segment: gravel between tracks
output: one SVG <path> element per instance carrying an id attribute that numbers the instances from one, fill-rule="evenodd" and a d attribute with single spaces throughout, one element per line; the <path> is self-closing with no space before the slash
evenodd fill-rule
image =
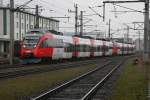
<path id="1" fill-rule="evenodd" d="M 121 74 L 124 67 L 124 64 L 122 64 L 112 75 L 105 83 L 102 87 L 102 88 L 99 89 L 93 97 L 93 98 L 90 99 L 93 100 L 111 100 L 110 96 L 112 95 L 113 89 L 116 83 L 116 82 L 119 78 Z"/>
<path id="2" fill-rule="evenodd" d="M 81 99 L 86 93 L 86 92 L 90 90 L 91 86 L 92 87 L 103 78 L 106 74 L 107 73 L 112 70 L 113 67 L 114 69 L 114 66 L 117 66 L 115 65 L 119 63 L 114 63 L 114 62 L 108 65 L 106 66 L 108 67 L 104 67 L 105 69 L 97 71 L 87 77 L 80 78 L 82 79 L 77 81 L 76 81 L 72 83 L 71 84 L 66 86 L 61 89 L 63 90 L 59 89 L 57 90 L 59 91 L 54 91 L 52 92 L 48 95 L 47 94 L 46 99 L 42 99 L 43 100 L 77 100 Z M 121 61 L 121 59 L 117 58 L 117 60 L 114 60 L 118 62 L 119 61 Z M 32 99 L 35 100 L 41 100 L 41 99 Z M 102 100 L 100 99 L 95 99 L 98 100 Z M 48 99 L 47 99 L 47 95 L 48 97 Z"/>

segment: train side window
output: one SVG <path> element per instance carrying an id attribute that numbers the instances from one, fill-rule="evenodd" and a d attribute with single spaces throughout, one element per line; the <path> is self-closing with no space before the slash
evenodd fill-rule
<path id="1" fill-rule="evenodd" d="M 97 45 L 95 45 L 95 52 L 97 52 Z"/>
<path id="2" fill-rule="evenodd" d="M 82 47 L 82 52 L 85 52 L 86 48 L 86 45 L 83 44 Z"/>
<path id="3" fill-rule="evenodd" d="M 87 48 L 87 52 L 90 52 L 90 45 L 88 45 Z"/>
<path id="4" fill-rule="evenodd" d="M 47 39 L 49 40 L 46 41 L 48 45 L 48 47 L 55 47 L 56 45 L 56 41 L 54 40 Z"/>
<path id="5" fill-rule="evenodd" d="M 94 48 L 93 44 L 90 48 L 90 51 L 93 52 L 94 52 Z"/>
<path id="6" fill-rule="evenodd" d="M 97 52 L 99 52 L 99 45 L 97 45 Z"/>
<path id="7" fill-rule="evenodd" d="M 94 52 L 96 52 L 96 44 L 94 47 Z"/>
<path id="8" fill-rule="evenodd" d="M 81 50 L 81 44 L 78 44 L 78 52 L 82 51 Z"/>
<path id="9" fill-rule="evenodd" d="M 81 52 L 84 52 L 85 50 L 85 45 L 83 44 L 80 46 Z"/>
<path id="10" fill-rule="evenodd" d="M 99 44 L 98 46 L 98 50 L 96 51 L 101 51 L 101 48 Z"/>
<path id="11" fill-rule="evenodd" d="M 81 46 L 82 48 L 82 45 L 80 43 L 78 47 L 79 52 L 83 51 L 82 50 Z"/>
<path id="12" fill-rule="evenodd" d="M 84 52 L 87 52 L 88 50 L 87 44 L 86 46 L 85 44 Z"/>
<path id="13" fill-rule="evenodd" d="M 68 43 L 67 50 L 67 52 L 71 52 L 71 45 L 72 44 Z"/>
<path id="14" fill-rule="evenodd" d="M 80 44 L 78 44 L 77 47 L 77 51 L 80 52 Z"/>
<path id="15" fill-rule="evenodd" d="M 109 46 L 105 46 L 105 51 L 108 51 L 109 48 L 107 47 Z"/>
<path id="16" fill-rule="evenodd" d="M 48 47 L 49 47 L 62 48 L 63 46 L 63 40 L 55 39 L 46 39 L 47 48 Z"/>
<path id="17" fill-rule="evenodd" d="M 74 49 L 74 45 L 72 43 L 71 45 L 70 49 L 71 47 L 70 51 L 72 52 Z"/>
<path id="18" fill-rule="evenodd" d="M 65 43 L 65 52 L 72 52 L 74 48 L 74 45 L 70 43 Z"/>
<path id="19" fill-rule="evenodd" d="M 47 46 L 46 40 L 45 40 L 41 43 L 40 48 L 46 48 Z"/>

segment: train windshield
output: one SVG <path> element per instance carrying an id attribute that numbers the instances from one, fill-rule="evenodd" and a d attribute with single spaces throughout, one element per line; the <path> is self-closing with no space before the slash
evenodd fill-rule
<path id="1" fill-rule="evenodd" d="M 40 37 L 38 36 L 26 36 L 24 39 L 23 43 L 23 47 L 26 48 L 31 49 L 35 48 L 38 42 Z"/>
<path id="2" fill-rule="evenodd" d="M 43 34 L 46 32 L 44 31 L 40 31 L 36 30 L 38 31 L 34 30 L 35 31 L 30 31 L 25 34 L 40 34 L 38 35 Z"/>

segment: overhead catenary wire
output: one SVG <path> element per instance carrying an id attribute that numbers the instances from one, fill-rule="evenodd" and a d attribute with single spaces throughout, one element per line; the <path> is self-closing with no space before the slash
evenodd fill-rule
<path id="1" fill-rule="evenodd" d="M 143 13 L 145 12 L 141 11 L 127 7 L 123 6 L 113 3 L 113 5 L 123 8 L 134 11 L 142 13 Z"/>
<path id="2" fill-rule="evenodd" d="M 63 16 L 69 16 L 71 19 L 72 17 L 67 14 L 67 13 L 62 13 L 62 11 L 66 10 L 67 11 L 67 9 L 65 9 L 63 10 L 63 9 L 61 9 L 62 10 L 61 12 L 60 10 L 58 11 L 58 10 L 54 10 L 56 14 L 58 14 L 62 16 L 63 15 Z M 44 0 L 40 0 L 40 1 L 43 1 L 44 4 L 47 6 L 49 9 L 50 7 L 48 5 L 49 2 L 46 2 Z M 70 24 L 68 19 L 68 23 L 66 22 L 64 23 L 64 22 L 62 22 L 63 21 L 63 19 L 58 19 L 61 20 L 60 23 L 62 23 L 62 24 Z M 55 7 L 54 9 L 59 7 Z M 58 17 L 57 15 L 54 16 L 53 17 L 57 16 Z M 64 14 L 66 14 L 64 15 Z M 54 5 L 55 6 L 55 5 Z M 61 8 L 62 8 L 62 7 Z M 57 18 L 56 18 L 57 19 Z"/>
<path id="3" fill-rule="evenodd" d="M 89 6 L 89 10 L 90 9 L 96 14 L 100 17 L 105 18 L 103 16 L 98 13 L 93 9 Z"/>
<path id="4" fill-rule="evenodd" d="M 44 0 L 39 0 L 45 2 L 46 6 L 48 3 L 50 3 Z M 75 2 L 69 1 L 70 4 L 73 4 Z M 51 5 L 54 7 L 56 7 L 56 5 Z M 80 3 L 79 6 L 82 6 L 83 7 Z M 68 2 L 67 0 L 66 2 Z M 95 22 L 97 22 L 96 20 Z M 62 8 L 62 7 L 61 6 L 61 8 Z"/>
<path id="5" fill-rule="evenodd" d="M 63 12 L 63 9 L 66 10 L 63 6 L 58 6 L 53 3 L 47 2 L 49 1 L 41 0 L 40 0 L 41 2 L 46 4 L 47 5 L 52 6 L 56 9 L 62 10 Z"/>
<path id="6" fill-rule="evenodd" d="M 49 4 L 53 6 L 54 7 L 53 10 L 54 10 L 56 14 L 63 15 L 63 16 L 67 15 L 67 8 L 66 10 L 65 8 L 54 5 L 53 4 L 48 2 L 44 0 L 40 0 L 42 4 L 43 3 L 47 8 L 52 9 L 49 5 Z M 63 13 L 64 11 L 65 13 Z M 66 11 L 66 12 L 65 12 L 65 11 Z"/>
<path id="7" fill-rule="evenodd" d="M 61 12 L 65 10 L 64 5 L 62 5 L 61 7 L 56 5 L 53 5 L 53 7 L 55 7 L 54 11 L 56 11 L 57 14 L 59 14 L 59 15 L 64 15 L 64 13 Z M 47 0 L 42 0 L 42 1 L 47 1 L 43 4 L 46 5 L 47 9 L 44 10 L 47 10 L 48 11 L 48 10 L 51 10 L 51 7 L 47 5 L 49 5 L 49 3 L 52 4 L 51 2 L 48 2 Z M 65 0 L 65 2 L 68 2 L 69 4 L 74 4 L 75 2 L 72 1 L 71 0 Z M 85 8 L 88 8 L 88 6 L 83 6 L 82 4 L 79 4 L 79 5 L 81 8 L 84 8 L 85 7 Z M 92 20 L 92 21 L 90 21 L 90 23 L 94 23 L 97 22 L 97 20 Z M 72 25 L 73 23 L 66 23 Z M 39 4 L 40 4 L 41 0 L 39 0 Z M 23 0 L 21 0 L 22 2 Z M 60 9 L 58 9 L 59 7 Z M 61 2 L 60 2 L 61 5 Z M 62 22 L 62 23 L 64 23 Z M 96 2 L 97 2 L 97 1 Z M 46 2 L 47 2 L 47 3 Z M 51 6 L 52 6 L 52 5 Z M 43 9 L 44 9 L 44 8 Z M 58 9 L 58 10 L 57 9 Z M 66 14 L 67 15 L 67 14 Z M 89 16 L 90 17 L 90 16 Z M 92 16 L 91 16 L 92 17 Z"/>
<path id="8" fill-rule="evenodd" d="M 51 10 L 53 8 L 54 11 L 56 14 L 58 14 L 56 15 L 57 16 L 57 15 L 63 15 L 64 16 L 64 15 L 68 15 L 67 12 L 65 12 L 66 9 L 65 9 L 66 7 L 63 7 L 67 5 L 62 5 L 62 6 L 56 5 L 56 4 L 53 4 L 53 2 L 50 2 L 46 0 L 38 0 L 39 1 L 39 5 L 40 3 L 43 3 L 45 7 L 46 6 L 47 8 L 46 9 L 48 11 L 48 10 Z M 73 5 L 75 2 L 72 1 L 71 0 L 66 0 L 64 1 L 65 2 L 67 3 L 68 2 L 68 4 Z M 82 4 L 79 4 L 79 7 L 81 7 L 80 9 L 83 8 L 85 9 L 85 8 L 88 8 L 89 7 Z M 93 20 L 90 23 L 94 23 L 97 22 L 97 20 Z M 58 3 L 61 4 L 61 2 L 56 2 Z M 69 24 L 69 23 L 66 23 L 66 24 Z M 65 12 L 64 14 L 63 12 Z M 54 14 L 51 14 L 54 15 Z M 50 6 L 50 5 L 52 5 Z M 62 12 L 62 11 L 64 11 Z M 87 11 L 86 12 L 87 13 Z M 52 7 L 51 7 L 52 6 Z M 43 9 L 44 9 L 44 8 Z M 91 11 L 90 11 L 91 12 Z M 90 16 L 89 16 L 90 17 Z M 92 17 L 92 16 L 91 17 Z M 63 23 L 63 22 L 62 22 Z"/>

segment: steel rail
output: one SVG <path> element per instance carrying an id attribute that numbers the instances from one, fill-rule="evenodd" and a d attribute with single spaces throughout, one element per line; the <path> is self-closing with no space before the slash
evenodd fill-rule
<path id="1" fill-rule="evenodd" d="M 111 61 L 108 62 L 101 66 L 95 69 L 84 74 L 69 81 L 53 89 L 39 95 L 40 96 L 35 97 L 31 97 L 30 100 L 43 100 L 49 97 L 50 93 L 51 95 L 56 93 L 61 90 L 64 89 L 64 88 L 69 86 L 75 82 L 87 76 L 88 75 L 92 74 L 93 73 L 98 70 L 102 69 L 103 68 L 112 62 L 109 62 Z"/>
<path id="2" fill-rule="evenodd" d="M 111 76 L 118 68 L 122 65 L 123 61 L 121 62 L 115 67 L 104 77 L 91 89 L 88 93 L 84 95 L 84 97 L 80 100 L 91 100 L 91 99 L 96 91 L 101 87 L 99 86 L 103 86 L 103 85 Z"/>
<path id="3" fill-rule="evenodd" d="M 89 61 L 90 60 L 86 61 L 82 61 L 75 63 L 76 62 L 72 63 L 66 64 L 65 63 L 51 66 L 36 68 L 36 67 L 32 69 L 27 69 L 14 71 L 6 72 L 0 72 L 0 80 L 5 79 L 17 77 L 28 75 L 40 73 L 45 72 L 57 70 L 62 69 L 71 68 L 75 67 L 79 67 L 79 65 L 82 65 L 80 64 L 85 65 L 86 65 L 94 63 L 98 61 L 99 60 L 93 60 Z"/>
<path id="4" fill-rule="evenodd" d="M 11 68 L 16 68 L 27 67 L 40 66 L 38 65 L 42 66 L 40 65 L 45 66 L 49 65 L 53 66 L 61 64 L 68 64 L 76 62 L 74 63 L 78 62 L 77 63 L 83 62 L 86 61 L 84 62 L 89 61 L 94 61 L 98 59 L 91 59 L 89 60 L 85 60 L 75 61 L 71 61 L 73 62 L 69 61 L 64 63 L 63 62 L 58 64 L 59 63 L 54 64 L 56 63 L 46 64 L 18 64 L 10 65 L 8 64 L 0 65 L 0 71 L 3 70 Z"/>

